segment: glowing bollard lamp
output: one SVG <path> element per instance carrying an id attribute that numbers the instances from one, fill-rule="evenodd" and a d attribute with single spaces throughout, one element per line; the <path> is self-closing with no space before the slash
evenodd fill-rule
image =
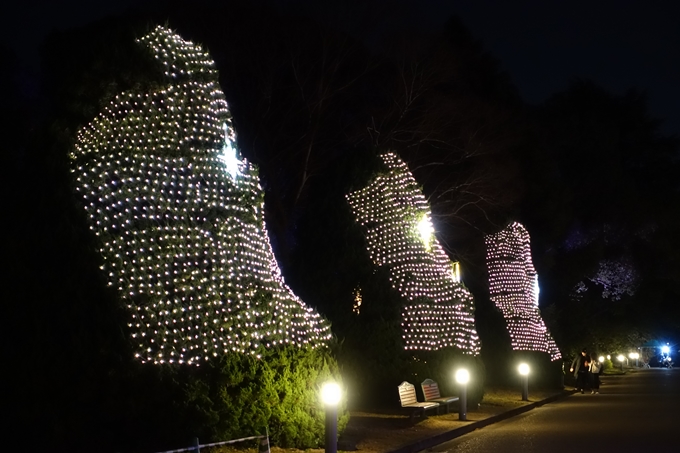
<path id="1" fill-rule="evenodd" d="M 623 363 L 625 359 L 625 356 L 621 354 L 616 358 L 619 360 L 620 364 L 620 368 L 623 373 Z"/>
<path id="2" fill-rule="evenodd" d="M 321 398 L 325 408 L 325 453 L 337 453 L 337 407 L 341 397 L 341 391 L 339 385 L 334 382 L 327 382 L 322 386 L 321 393 Z"/>
<path id="3" fill-rule="evenodd" d="M 467 409 L 467 384 L 470 378 L 469 373 L 466 369 L 460 369 L 456 371 L 455 378 L 456 382 L 460 385 L 459 408 L 459 420 L 466 421 L 467 419 L 466 415 Z"/>
<path id="4" fill-rule="evenodd" d="M 519 365 L 518 370 L 522 378 L 522 401 L 528 401 L 528 377 L 530 370 L 528 364 L 524 363 Z"/>

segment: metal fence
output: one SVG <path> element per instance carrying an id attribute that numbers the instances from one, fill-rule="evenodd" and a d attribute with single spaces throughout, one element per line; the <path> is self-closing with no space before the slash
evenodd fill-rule
<path id="1" fill-rule="evenodd" d="M 258 450 L 258 453 L 270 453 L 268 434 L 267 435 L 253 436 L 244 438 L 225 441 L 205 444 L 200 444 L 199 440 L 198 438 L 194 438 L 192 446 L 185 448 L 160 452 L 157 453 L 168 453 L 191 452 L 200 453 L 200 448 L 214 447 L 232 444 L 250 440 L 260 439 Z"/>

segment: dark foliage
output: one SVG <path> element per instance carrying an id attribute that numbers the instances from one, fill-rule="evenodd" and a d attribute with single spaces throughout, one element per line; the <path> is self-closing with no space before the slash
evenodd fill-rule
<path id="1" fill-rule="evenodd" d="M 675 313 L 677 290 L 675 245 L 679 224 L 673 211 L 678 199 L 678 142 L 676 138 L 658 135 L 659 122 L 647 116 L 645 96 L 634 90 L 620 96 L 612 95 L 591 82 L 575 80 L 567 90 L 554 96 L 538 112 L 539 136 L 535 146 L 527 149 L 524 159 L 525 176 L 529 189 L 523 211 L 534 242 L 534 255 L 542 282 L 542 303 L 553 304 L 548 317 L 558 342 L 565 350 L 579 350 L 585 340 L 611 350 L 632 348 L 642 339 L 678 330 L 671 317 L 664 320 L 654 315 L 653 306 L 665 307 L 665 313 Z"/>

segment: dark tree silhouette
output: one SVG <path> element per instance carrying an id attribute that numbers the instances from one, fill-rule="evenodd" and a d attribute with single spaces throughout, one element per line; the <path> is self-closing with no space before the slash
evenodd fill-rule
<path id="1" fill-rule="evenodd" d="M 567 90 L 554 96 L 537 110 L 537 120 L 540 130 L 536 145 L 525 153 L 525 177 L 529 188 L 523 211 L 529 227 L 535 232 L 537 263 L 548 303 L 557 303 L 561 326 L 555 326 L 558 340 L 577 349 L 588 334 L 587 324 L 618 326 L 618 339 L 634 331 L 647 336 L 654 329 L 671 329 L 645 309 L 641 310 L 635 306 L 664 305 L 677 294 L 676 261 L 672 256 L 675 245 L 663 251 L 658 245 L 674 243 L 679 224 L 671 213 L 678 200 L 678 140 L 659 134 L 659 121 L 648 116 L 644 95 L 634 89 L 620 96 L 611 94 L 589 81 L 575 80 Z"/>

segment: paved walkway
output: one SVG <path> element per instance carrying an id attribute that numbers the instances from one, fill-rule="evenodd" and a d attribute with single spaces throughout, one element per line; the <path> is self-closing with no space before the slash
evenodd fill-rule
<path id="1" fill-rule="evenodd" d="M 495 422 L 532 409 L 561 397 L 568 396 L 571 392 L 529 391 L 529 402 L 521 401 L 521 391 L 506 390 L 489 393 L 479 408 L 468 407 L 467 421 L 460 421 L 457 412 L 431 416 L 414 424 L 410 423 L 408 417 L 401 413 L 369 413 L 352 411 L 349 424 L 339 439 L 338 450 L 352 451 L 357 450 L 361 453 L 376 453 L 417 451 Z"/>
<path id="2" fill-rule="evenodd" d="M 624 376 L 607 376 L 599 395 L 577 393 L 561 400 L 546 401 L 489 419 L 477 424 L 477 428 L 487 426 L 482 430 L 474 432 L 474 427 L 445 433 L 450 440 L 443 437 L 429 439 L 419 445 L 408 446 L 395 451 L 407 453 L 425 450 L 432 452 L 481 453 L 504 451 L 528 453 L 573 453 L 575 441 L 593 451 L 680 451 L 680 442 L 678 438 L 677 409 L 680 404 L 680 369 L 643 369 Z"/>
<path id="3" fill-rule="evenodd" d="M 429 449 L 492 424 L 502 421 L 526 412 L 570 395 L 574 393 L 573 391 L 566 391 L 538 401 L 532 402 L 526 405 L 507 410 L 498 414 L 475 420 L 475 413 L 468 413 L 468 422 L 459 422 L 463 425 L 456 428 L 445 432 L 404 446 L 390 451 L 389 453 L 414 453 Z"/>

